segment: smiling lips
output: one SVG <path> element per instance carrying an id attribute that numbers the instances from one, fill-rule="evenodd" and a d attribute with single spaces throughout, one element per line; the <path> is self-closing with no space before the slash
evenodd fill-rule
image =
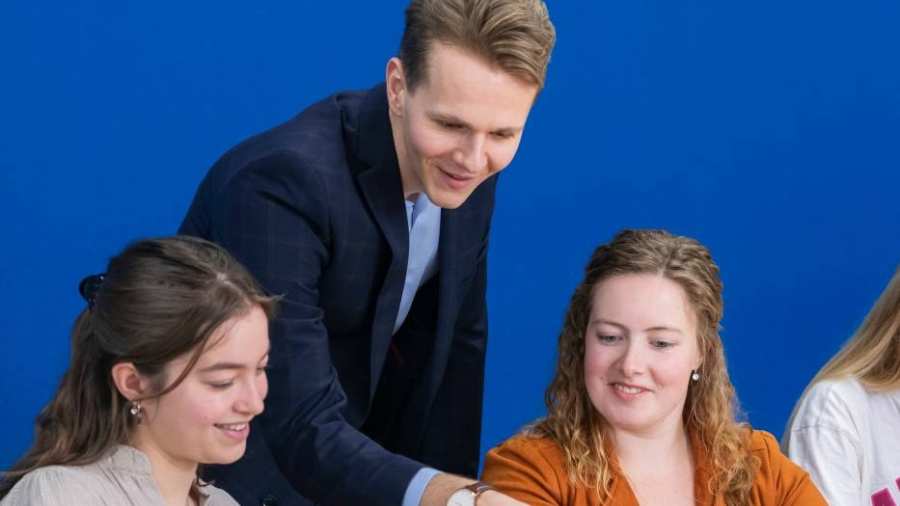
<path id="1" fill-rule="evenodd" d="M 649 392 L 649 389 L 623 383 L 614 382 L 609 384 L 618 397 L 624 400 L 632 400 L 637 398 L 643 394 Z"/>
<path id="2" fill-rule="evenodd" d="M 439 172 L 444 176 L 444 180 L 448 186 L 455 190 L 460 190 L 464 189 L 470 185 L 471 181 L 475 179 L 475 177 L 470 175 L 470 176 L 461 175 L 445 170 L 439 166 L 438 168 Z"/>
<path id="3" fill-rule="evenodd" d="M 243 423 L 223 424 L 215 424 L 215 426 L 224 432 L 229 437 L 238 440 L 245 440 L 249 434 L 249 422 L 241 422 Z"/>

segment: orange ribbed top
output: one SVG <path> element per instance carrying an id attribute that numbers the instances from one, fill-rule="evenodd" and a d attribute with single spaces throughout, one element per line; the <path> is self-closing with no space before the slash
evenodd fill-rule
<path id="1" fill-rule="evenodd" d="M 487 454 L 482 478 L 509 496 L 533 506 L 640 506 L 627 480 L 620 474 L 614 474 L 610 500 L 601 504 L 598 496 L 592 488 L 570 482 L 567 475 L 563 452 L 552 439 L 519 435 L 511 438 Z M 806 472 L 782 454 L 774 437 L 767 432 L 753 431 L 751 438 L 751 450 L 761 463 L 753 484 L 750 505 L 755 506 L 828 506 Z M 695 502 L 699 505 L 719 506 L 724 504 L 722 497 L 711 497 L 706 490 L 707 464 L 702 453 L 693 447 L 696 462 L 695 477 Z"/>

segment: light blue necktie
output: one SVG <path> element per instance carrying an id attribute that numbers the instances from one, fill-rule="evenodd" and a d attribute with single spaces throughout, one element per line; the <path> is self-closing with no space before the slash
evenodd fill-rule
<path id="1" fill-rule="evenodd" d="M 436 260 L 439 240 L 441 209 L 433 204 L 424 192 L 418 195 L 415 203 L 406 200 L 407 221 L 409 230 L 409 253 L 405 281 L 398 311 L 393 330 L 394 334 L 401 327 L 407 316 L 418 288 L 434 274 L 437 264 Z"/>

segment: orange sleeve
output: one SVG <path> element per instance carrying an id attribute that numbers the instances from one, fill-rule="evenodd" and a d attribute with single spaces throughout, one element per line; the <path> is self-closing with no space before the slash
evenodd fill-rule
<path id="1" fill-rule="evenodd" d="M 801 468 L 782 453 L 774 436 L 767 432 L 754 430 L 752 436 L 752 444 L 753 454 L 760 459 L 760 467 L 757 477 L 757 483 L 763 496 L 771 499 L 773 504 L 788 506 L 829 506 L 805 470 Z"/>
<path id="2" fill-rule="evenodd" d="M 517 436 L 490 450 L 487 455 L 481 479 L 497 488 L 502 493 L 533 506 L 555 506 L 563 504 L 561 491 L 566 482 L 564 463 L 555 448 L 553 443 L 545 439 Z"/>

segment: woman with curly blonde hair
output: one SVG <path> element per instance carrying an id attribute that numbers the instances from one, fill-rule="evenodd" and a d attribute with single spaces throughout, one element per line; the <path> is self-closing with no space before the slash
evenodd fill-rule
<path id="1" fill-rule="evenodd" d="M 532 505 L 739 505 L 822 505 L 826 504 L 806 473 L 781 454 L 773 436 L 735 421 L 736 397 L 727 372 L 719 328 L 723 312 L 722 283 L 709 251 L 695 240 L 656 230 L 625 230 L 595 251 L 586 269 L 585 278 L 574 292 L 560 337 L 556 374 L 546 393 L 547 416 L 488 453 L 483 478 L 504 493 Z"/>

